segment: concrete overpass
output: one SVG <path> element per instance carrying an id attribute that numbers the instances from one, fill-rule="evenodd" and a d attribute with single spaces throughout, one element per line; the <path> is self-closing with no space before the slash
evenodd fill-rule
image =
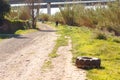
<path id="1" fill-rule="evenodd" d="M 51 14 L 51 7 L 54 7 L 63 6 L 67 4 L 77 4 L 90 5 L 94 6 L 96 4 L 100 4 L 105 5 L 107 3 L 111 1 L 112 2 L 116 0 L 75 0 L 77 1 L 69 0 L 44 0 L 39 3 L 38 4 L 39 0 L 35 0 L 35 5 L 37 6 L 41 6 L 41 8 L 47 8 L 47 13 L 50 14 Z M 20 6 L 18 7 L 23 6 L 25 6 L 25 0 L 10 0 L 10 4 L 13 5 L 14 4 L 18 4 L 14 6 L 11 7 Z M 22 4 L 22 5 L 21 6 L 21 4 Z"/>

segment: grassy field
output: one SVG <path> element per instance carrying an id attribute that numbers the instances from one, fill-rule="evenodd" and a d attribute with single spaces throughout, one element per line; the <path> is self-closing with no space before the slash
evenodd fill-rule
<path id="1" fill-rule="evenodd" d="M 87 69 L 88 73 L 87 75 L 88 79 L 93 80 L 120 80 L 120 76 L 119 78 L 120 72 L 120 41 L 119 43 L 120 39 L 120 38 L 107 34 L 106 36 L 105 35 L 101 35 L 106 37 L 105 40 L 104 38 L 100 38 L 100 39 L 95 37 L 97 33 L 95 33 L 95 30 L 92 30 L 86 27 L 73 27 L 65 25 L 59 25 L 58 30 L 59 30 L 58 33 L 64 36 L 70 36 L 72 40 L 73 50 L 72 49 L 73 57 L 73 62 L 75 62 L 76 57 L 81 56 L 88 56 L 101 58 L 102 62 L 101 67 L 100 69 L 92 69 L 88 70 Z M 60 38 L 63 39 L 65 38 Z M 65 40 L 60 40 L 63 41 Z"/>

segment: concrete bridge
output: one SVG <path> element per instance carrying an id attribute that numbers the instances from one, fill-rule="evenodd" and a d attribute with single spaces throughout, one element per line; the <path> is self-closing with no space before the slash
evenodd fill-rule
<path id="1" fill-rule="evenodd" d="M 50 14 L 51 14 L 51 7 L 56 7 L 63 6 L 69 4 L 82 4 L 86 6 L 91 6 L 92 5 L 93 6 L 97 4 L 105 5 L 106 3 L 116 1 L 114 0 L 74 0 L 76 1 L 70 0 L 44 0 L 39 3 L 39 0 L 35 0 L 35 5 L 37 6 L 41 6 L 41 8 L 47 8 L 47 13 Z M 10 0 L 10 4 L 13 5 L 14 4 L 18 4 L 13 6 L 12 7 L 20 6 L 18 7 L 23 6 L 25 6 L 25 0 Z M 22 4 L 22 5 L 21 6 L 21 4 Z"/>

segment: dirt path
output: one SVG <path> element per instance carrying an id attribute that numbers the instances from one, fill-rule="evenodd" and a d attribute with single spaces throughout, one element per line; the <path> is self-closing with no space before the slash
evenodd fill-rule
<path id="1" fill-rule="evenodd" d="M 14 38 L 6 40 L 1 43 L 0 44 L 0 80 L 37 80 L 41 77 L 40 73 L 40 69 L 42 65 L 43 64 L 45 59 L 47 59 L 49 53 L 51 52 L 57 38 L 55 33 L 54 30 L 51 29 L 46 27 L 44 24 L 43 27 L 45 26 L 46 28 L 43 30 L 39 32 L 37 32 L 27 35 L 21 36 L 25 38 Z"/>
<path id="2" fill-rule="evenodd" d="M 70 51 L 71 49 L 71 43 L 69 40 L 69 44 L 68 46 L 60 47 L 57 53 L 60 55 L 60 56 L 51 60 L 52 62 L 53 68 L 49 69 L 48 70 L 47 72 L 43 72 L 42 69 L 41 69 L 44 64 L 45 60 L 49 59 L 48 55 L 52 50 L 55 44 L 55 40 L 57 39 L 57 36 L 54 30 L 49 27 L 45 25 L 42 25 L 42 27 L 43 27 L 41 31 L 30 34 L 12 38 L 4 41 L 0 43 L 0 80 L 85 80 L 85 72 L 79 69 L 75 69 L 77 68 L 73 66 L 71 62 L 72 55 Z"/>
<path id="3" fill-rule="evenodd" d="M 68 45 L 69 46 L 62 46 L 58 49 L 57 53 L 59 56 L 55 58 L 51 59 L 52 63 L 52 68 L 45 69 L 47 70 L 45 71 L 44 71 L 40 74 L 42 75 L 41 80 L 87 80 L 86 76 L 86 72 L 84 70 L 76 68 L 74 65 L 73 63 L 72 65 L 72 55 L 71 50 L 72 48 L 71 41 L 69 38 Z"/>

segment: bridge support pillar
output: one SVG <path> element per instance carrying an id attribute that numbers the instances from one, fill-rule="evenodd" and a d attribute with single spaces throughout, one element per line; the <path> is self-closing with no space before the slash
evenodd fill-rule
<path id="1" fill-rule="evenodd" d="M 51 15 L 51 3 L 49 1 L 47 4 L 47 13 Z"/>

